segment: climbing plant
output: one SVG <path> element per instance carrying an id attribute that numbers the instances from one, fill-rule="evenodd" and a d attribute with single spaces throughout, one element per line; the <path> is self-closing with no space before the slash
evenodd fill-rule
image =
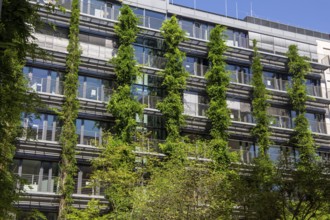
<path id="1" fill-rule="evenodd" d="M 267 157 L 267 151 L 271 143 L 270 138 L 270 133 L 269 127 L 270 123 L 270 119 L 267 112 L 267 108 L 269 107 L 269 103 L 267 101 L 269 98 L 267 90 L 265 85 L 263 81 L 263 74 L 262 70 L 263 68 L 260 61 L 260 56 L 258 52 L 257 45 L 257 41 L 254 39 L 253 44 L 254 53 L 252 63 L 252 71 L 253 75 L 252 80 L 253 89 L 252 108 L 252 112 L 256 125 L 252 130 L 252 134 L 255 138 L 256 144 L 259 148 L 259 157 Z"/>
<path id="2" fill-rule="evenodd" d="M 226 97 L 226 93 L 230 80 L 230 73 L 226 69 L 226 64 L 224 54 L 227 49 L 226 43 L 225 28 L 219 25 L 212 29 L 210 35 L 210 40 L 208 44 L 208 57 L 211 67 L 205 76 L 207 83 L 206 90 L 210 100 L 209 107 L 207 114 L 212 126 L 210 132 L 212 139 L 210 145 L 212 149 L 212 159 L 218 164 L 229 165 L 230 161 L 230 157 L 228 149 L 228 135 L 227 130 L 230 124 L 230 112 L 227 106 Z"/>
<path id="3" fill-rule="evenodd" d="M 167 133 L 167 139 L 169 141 L 178 139 L 180 136 L 180 128 L 184 125 L 185 121 L 183 114 L 183 108 L 182 95 L 183 91 L 186 87 L 186 80 L 189 75 L 183 66 L 183 62 L 185 57 L 185 53 L 179 50 L 179 44 L 185 40 L 185 32 L 181 29 L 175 16 L 172 16 L 171 18 L 163 22 L 161 29 L 161 34 L 164 38 L 165 54 L 166 62 L 165 69 L 159 74 L 163 77 L 162 86 L 164 89 L 166 94 L 163 100 L 157 104 L 157 108 L 161 111 L 165 119 L 165 125 Z"/>
<path id="4" fill-rule="evenodd" d="M 90 218 L 97 219 L 129 219 L 132 211 L 132 193 L 138 183 L 138 172 L 135 166 L 135 158 L 133 140 L 135 134 L 137 123 L 136 118 L 142 114 L 143 107 L 135 98 L 132 94 L 133 89 L 133 84 L 140 73 L 134 54 L 134 49 L 131 43 L 134 43 L 139 31 L 138 24 L 138 20 L 136 16 L 128 5 L 124 5 L 120 10 L 119 22 L 115 26 L 115 31 L 119 39 L 119 46 L 117 54 L 111 61 L 114 66 L 116 77 L 116 87 L 107 106 L 108 111 L 112 114 L 115 119 L 115 125 L 112 134 L 108 132 L 103 133 L 102 143 L 99 145 L 100 153 L 97 158 L 92 160 L 93 172 L 91 176 L 91 187 L 101 188 L 108 200 L 107 206 L 100 206 L 100 201 L 91 199 L 86 210 L 75 210 L 70 214 L 69 219 L 86 219 Z M 103 211 L 98 210 L 104 207 Z"/>
<path id="5" fill-rule="evenodd" d="M 291 139 L 291 143 L 298 148 L 300 153 L 299 156 L 302 164 L 311 162 L 315 160 L 315 152 L 316 148 L 312 134 L 309 128 L 309 123 L 305 115 L 306 111 L 306 102 L 308 99 L 306 87 L 306 75 L 311 69 L 310 65 L 304 58 L 299 55 L 297 45 L 290 45 L 287 53 L 288 59 L 288 69 L 292 76 L 292 87 L 288 91 L 292 108 L 296 113 L 297 116 L 294 121 L 295 125 L 294 134 Z"/>
<path id="6" fill-rule="evenodd" d="M 120 15 L 118 19 L 119 22 L 115 25 L 115 31 L 119 38 L 119 46 L 117 54 L 111 61 L 114 65 L 116 76 L 116 88 L 113 93 L 108 105 L 108 109 L 115 119 L 114 133 L 124 141 L 127 142 L 131 142 L 137 124 L 136 119 L 137 115 L 142 115 L 142 105 L 133 97 L 132 92 L 133 88 L 132 85 L 136 79 L 140 74 L 139 68 L 135 59 L 134 49 L 131 43 L 134 43 L 139 32 L 139 28 L 137 27 L 139 20 L 128 5 L 124 5 L 120 10 Z"/>
<path id="7" fill-rule="evenodd" d="M 30 39 L 33 39 L 32 33 L 34 29 L 38 27 L 40 20 L 37 12 L 37 8 L 32 5 L 26 0 L 3 0 L 0 21 L 0 141 L 0 207 L 0 219 L 12 219 L 12 215 L 15 211 L 14 206 L 14 202 L 18 200 L 19 196 L 19 192 L 16 188 L 15 182 L 17 181 L 16 174 L 13 174 L 10 168 L 15 154 L 17 139 L 20 135 L 21 131 L 21 117 L 23 113 L 28 113 L 35 112 L 37 106 L 39 106 L 37 96 L 30 92 L 24 75 L 22 70 L 26 62 L 26 56 L 35 57 L 38 53 L 38 46 Z"/>
<path id="8" fill-rule="evenodd" d="M 66 70 L 64 84 L 64 94 L 65 100 L 61 111 L 59 114 L 62 124 L 62 129 L 60 137 L 60 142 L 62 149 L 60 164 L 59 190 L 60 194 L 59 215 L 59 219 L 66 219 L 68 214 L 72 211 L 72 206 L 73 200 L 72 196 L 75 186 L 74 176 L 77 170 L 75 154 L 76 156 L 75 150 L 77 143 L 76 125 L 75 124 L 78 116 L 79 102 L 77 98 L 78 82 L 78 74 L 81 52 L 79 42 L 79 27 L 80 11 L 79 0 L 73 0 L 72 3 L 69 34 L 69 43 L 67 48 L 68 54 L 66 60 Z"/>

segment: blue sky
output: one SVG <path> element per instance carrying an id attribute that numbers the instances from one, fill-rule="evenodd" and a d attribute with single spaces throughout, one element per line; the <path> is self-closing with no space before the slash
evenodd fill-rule
<path id="1" fill-rule="evenodd" d="M 196 7 L 200 9 L 225 15 L 225 2 L 227 1 L 227 12 L 228 16 L 236 17 L 236 2 L 237 4 L 239 18 L 243 18 L 247 15 L 251 15 L 251 3 L 252 5 L 253 16 L 286 24 L 330 34 L 330 0 L 168 0 L 172 2 L 192 7 L 196 1 Z"/>

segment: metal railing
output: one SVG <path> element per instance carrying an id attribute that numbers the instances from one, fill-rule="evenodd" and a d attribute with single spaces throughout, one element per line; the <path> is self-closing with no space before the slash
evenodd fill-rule
<path id="1" fill-rule="evenodd" d="M 84 129 L 83 131 L 78 129 L 76 132 L 76 133 L 78 136 L 78 144 L 92 146 L 98 146 L 102 141 L 102 133 L 99 129 L 98 131 L 92 130 L 86 130 Z"/>
<path id="2" fill-rule="evenodd" d="M 24 181 L 19 182 L 19 187 L 26 192 L 45 192 L 56 193 L 58 190 L 58 178 L 57 176 L 53 176 L 49 177 L 48 175 L 44 175 L 26 174 L 21 174 L 20 178 Z"/>
<path id="3" fill-rule="evenodd" d="M 45 78 L 33 77 L 29 78 L 27 75 L 28 85 L 28 86 L 34 91 L 38 93 L 45 93 L 62 95 L 63 93 L 63 82 L 57 79 Z"/>
<path id="4" fill-rule="evenodd" d="M 330 124 L 325 122 L 313 121 L 309 121 L 310 129 L 313 132 L 323 134 L 327 134 L 327 133 L 330 129 Z"/>
<path id="5" fill-rule="evenodd" d="M 254 123 L 254 118 L 253 120 L 252 112 L 244 111 L 242 111 L 238 109 L 230 109 L 231 111 L 230 117 L 232 121 L 244 122 L 249 123 Z"/>
<path id="6" fill-rule="evenodd" d="M 197 76 L 204 77 L 209 68 L 209 66 L 204 65 L 196 63 L 197 62 L 192 62 L 184 61 L 183 65 L 185 68 L 190 74 L 191 75 Z"/>
<path id="7" fill-rule="evenodd" d="M 61 95 L 63 94 L 64 82 L 57 79 L 56 80 L 49 78 L 40 78 L 36 77 L 28 78 L 27 76 L 28 80 L 28 84 L 30 88 L 34 91 L 38 93 L 42 93 L 55 94 Z M 80 85 L 79 89 L 78 90 L 78 98 L 82 98 L 92 100 L 107 102 L 112 94 L 112 90 L 109 88 L 104 87 L 106 86 L 96 86 L 90 85 L 86 84 L 88 85 Z"/>
<path id="8" fill-rule="evenodd" d="M 135 52 L 135 58 L 138 63 L 143 65 L 151 67 L 160 69 L 164 69 L 165 68 L 166 60 L 164 57 L 162 57 L 155 55 L 149 54 L 142 52 L 144 53 L 139 52 Z"/>
<path id="9" fill-rule="evenodd" d="M 136 152 L 157 153 L 162 153 L 162 152 L 159 147 L 159 143 L 160 144 L 165 142 L 165 140 L 154 139 L 148 138 L 141 138 L 137 139 L 135 138 L 136 145 L 135 150 Z"/>
<path id="10" fill-rule="evenodd" d="M 257 40 L 258 42 L 257 46 L 259 50 L 260 51 L 275 54 L 277 55 L 286 56 L 286 54 L 288 50 L 287 46 L 276 45 L 274 42 L 266 41 L 268 42 L 259 39 Z M 306 57 L 306 59 L 312 62 L 320 63 L 323 64 L 325 63 L 326 64 L 328 55 L 322 54 L 315 52 L 309 51 L 305 51 L 299 50 L 299 54 L 302 56 Z M 252 49 L 253 49 L 253 38 L 249 39 L 249 48 Z M 281 39 L 279 40 L 284 40 L 282 39 Z"/>
<path id="11" fill-rule="evenodd" d="M 36 42 L 41 48 L 51 50 L 63 52 L 67 52 L 68 39 L 60 37 L 55 37 L 55 36 L 38 33 L 33 33 L 36 38 Z M 80 42 L 80 44 L 82 51 L 82 56 L 101 59 L 106 60 L 108 60 L 115 56 L 116 52 L 116 49 L 98 45 L 86 43 L 84 42 Z"/>
<path id="12" fill-rule="evenodd" d="M 270 115 L 271 121 L 270 126 L 272 126 L 276 127 L 292 129 L 293 128 L 292 126 L 292 122 L 291 118 L 287 117 L 280 116 Z"/>
<path id="13" fill-rule="evenodd" d="M 22 138 L 31 140 L 40 141 L 59 141 L 60 136 L 61 132 L 61 127 L 55 127 L 52 125 L 45 127 L 41 126 L 43 125 L 36 124 L 32 124 L 27 127 L 25 127 L 22 133 Z"/>
<path id="14" fill-rule="evenodd" d="M 238 83 L 243 84 L 250 85 L 252 81 L 252 74 L 244 73 L 246 72 L 236 71 L 230 71 L 231 75 L 230 74 L 230 79 L 232 83 Z"/>
<path id="15" fill-rule="evenodd" d="M 104 190 L 102 187 L 96 186 L 98 185 L 94 183 L 94 180 L 88 179 L 82 178 L 84 179 L 75 179 L 75 188 L 74 193 L 79 194 L 77 195 L 82 195 L 97 196 L 104 195 Z"/>
<path id="16" fill-rule="evenodd" d="M 161 101 L 161 97 L 157 96 L 145 95 L 141 95 L 143 96 L 138 96 L 138 101 L 142 104 L 147 106 L 144 107 L 148 108 L 155 109 L 157 108 L 157 103 Z"/>
<path id="17" fill-rule="evenodd" d="M 108 102 L 110 98 L 113 91 L 111 91 L 113 90 L 102 85 L 101 86 L 97 85 L 97 86 L 85 84 L 80 86 L 78 90 L 78 98 L 82 98 L 86 99 L 99 101 Z"/>

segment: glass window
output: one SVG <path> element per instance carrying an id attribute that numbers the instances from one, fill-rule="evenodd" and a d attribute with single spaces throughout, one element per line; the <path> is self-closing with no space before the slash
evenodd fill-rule
<path id="1" fill-rule="evenodd" d="M 145 26 L 144 21 L 144 9 L 138 8 L 133 8 L 133 11 L 135 15 L 139 18 L 139 22 L 138 25 Z"/>
<path id="2" fill-rule="evenodd" d="M 277 77 L 275 73 L 269 72 L 263 72 L 264 80 L 264 82 L 266 86 L 266 88 L 273 89 L 277 89 Z"/>
<path id="3" fill-rule="evenodd" d="M 26 129 L 26 138 L 36 140 L 53 141 L 57 141 L 59 140 L 60 130 L 61 130 L 58 123 L 58 119 L 57 116 L 48 114 L 41 114 L 37 116 L 32 114 L 33 115 L 25 115 L 23 121 L 24 119 L 23 127 L 27 128 Z"/>
<path id="4" fill-rule="evenodd" d="M 195 75 L 195 66 L 196 58 L 191 57 L 187 56 L 183 63 L 183 64 L 185 68 L 191 75 Z"/>
<path id="5" fill-rule="evenodd" d="M 306 79 L 306 84 L 307 94 L 313 96 L 318 96 L 320 97 L 321 95 L 320 80 L 318 79 Z"/>
<path id="6" fill-rule="evenodd" d="M 23 67 L 23 72 L 27 78 L 29 87 L 36 92 L 45 93 L 59 94 L 63 94 L 62 81 L 60 81 L 60 74 L 57 72 L 46 69 L 39 68 L 33 67 Z"/>
<path id="7" fill-rule="evenodd" d="M 278 162 L 281 157 L 281 148 L 278 146 L 270 146 L 268 152 L 270 159 L 274 162 Z"/>
<path id="8" fill-rule="evenodd" d="M 106 101 L 110 98 L 109 97 L 111 90 L 111 86 L 109 81 L 96 78 L 83 76 L 79 76 L 79 80 L 78 97 L 93 100 L 102 101 Z"/>
<path id="9" fill-rule="evenodd" d="M 208 108 L 207 99 L 203 96 L 193 92 L 185 92 L 184 95 L 184 113 L 189 115 L 198 116 L 206 116 L 206 112 Z"/>
<path id="10" fill-rule="evenodd" d="M 194 37 L 193 31 L 194 27 L 193 29 L 194 25 L 194 22 L 185 20 L 180 20 L 182 29 L 185 31 L 186 31 L 186 35 L 189 37 Z"/>
<path id="11" fill-rule="evenodd" d="M 145 10 L 146 17 L 145 18 L 145 26 L 149 28 L 158 29 L 160 29 L 165 18 L 165 14 L 160 13 L 148 10 Z"/>
<path id="12" fill-rule="evenodd" d="M 91 1 L 90 4 L 90 10 L 88 14 L 92 15 L 96 17 L 103 18 L 105 17 L 105 1 L 101 0 L 89 0 Z"/>
<path id="13" fill-rule="evenodd" d="M 100 143 L 101 139 L 101 135 L 100 122 L 95 121 L 91 120 L 81 119 L 77 119 L 76 122 L 76 129 L 78 136 L 78 142 L 79 144 L 88 145 L 94 146 Z"/>

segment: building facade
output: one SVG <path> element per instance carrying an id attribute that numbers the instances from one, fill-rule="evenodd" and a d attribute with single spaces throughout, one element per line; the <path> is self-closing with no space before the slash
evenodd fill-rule
<path id="1" fill-rule="evenodd" d="M 226 55 L 227 68 L 231 73 L 231 82 L 228 90 L 227 101 L 231 114 L 232 123 L 229 129 L 230 137 L 229 143 L 232 150 L 240 152 L 242 163 L 249 163 L 257 156 L 258 148 L 253 142 L 250 131 L 255 125 L 251 112 L 251 84 L 252 74 L 251 70 L 252 42 L 256 38 L 262 59 L 264 82 L 270 93 L 270 102 L 269 114 L 272 118 L 271 128 L 274 145 L 269 148 L 270 159 L 276 161 L 283 152 L 289 153 L 290 159 L 296 160 L 300 150 L 289 147 L 288 140 L 293 132 L 295 113 L 290 108 L 287 90 L 290 86 L 292 77 L 286 67 L 287 59 L 285 54 L 289 45 L 294 44 L 298 45 L 300 54 L 308 57 L 312 67 L 306 81 L 308 94 L 312 97 L 307 103 L 307 117 L 318 148 L 317 153 L 325 160 L 330 160 L 330 118 L 329 114 L 330 94 L 330 35 L 251 17 L 241 20 L 172 4 L 166 0 L 132 0 L 123 2 L 132 7 L 139 18 L 141 30 L 134 44 L 136 59 L 142 67 L 143 76 L 138 79 L 132 91 L 139 101 L 145 105 L 144 114 L 139 127 L 151 133 L 150 137 L 146 140 L 143 148 L 136 148 L 136 153 L 159 153 L 158 144 L 167 137 L 161 113 L 156 108 L 157 102 L 162 99 L 161 80 L 157 73 L 164 68 L 165 62 L 162 49 L 163 40 L 160 34 L 160 28 L 164 20 L 173 15 L 177 15 L 180 25 L 186 32 L 188 40 L 180 45 L 180 49 L 186 53 L 184 66 L 190 74 L 183 96 L 184 110 L 186 117 L 186 124 L 182 131 L 185 136 L 208 138 L 208 121 L 206 114 L 208 103 L 205 87 L 206 83 L 204 76 L 208 69 L 207 46 L 210 31 L 217 23 L 226 26 L 227 41 L 228 49 Z M 13 170 L 26 181 L 25 189 L 26 194 L 17 205 L 23 210 L 39 209 L 50 219 L 56 219 L 59 202 L 58 187 L 58 163 L 62 147 L 58 143 L 61 127 L 58 118 L 51 108 L 60 108 L 63 103 L 63 76 L 67 51 L 71 0 L 58 0 L 67 9 L 66 14 L 56 10 L 53 14 L 41 8 L 40 15 L 45 24 L 41 30 L 37 30 L 35 34 L 38 45 L 54 56 L 52 60 L 38 59 L 34 61 L 28 59 L 24 71 L 31 87 L 49 108 L 41 109 L 39 117 L 22 115 L 22 126 L 28 131 L 19 139 Z M 83 208 L 91 198 L 97 198 L 105 202 L 101 189 L 87 188 L 91 171 L 90 160 L 98 155 L 98 150 L 96 145 L 102 141 L 102 132 L 113 125 L 114 119 L 106 110 L 106 103 L 111 97 L 111 92 L 115 78 L 114 67 L 107 61 L 117 54 L 118 42 L 114 29 L 121 5 L 120 1 L 90 0 L 81 0 L 80 41 L 82 53 L 79 69 L 79 86 L 78 95 L 80 103 L 79 115 L 76 121 L 78 140 L 76 151 L 79 170 L 76 177 L 76 187 L 74 197 L 74 206 Z M 46 4 L 49 0 L 33 0 L 31 4 Z M 54 31 L 47 23 L 52 23 L 57 27 Z M 198 152 L 198 156 L 204 158 L 203 152 Z"/>

